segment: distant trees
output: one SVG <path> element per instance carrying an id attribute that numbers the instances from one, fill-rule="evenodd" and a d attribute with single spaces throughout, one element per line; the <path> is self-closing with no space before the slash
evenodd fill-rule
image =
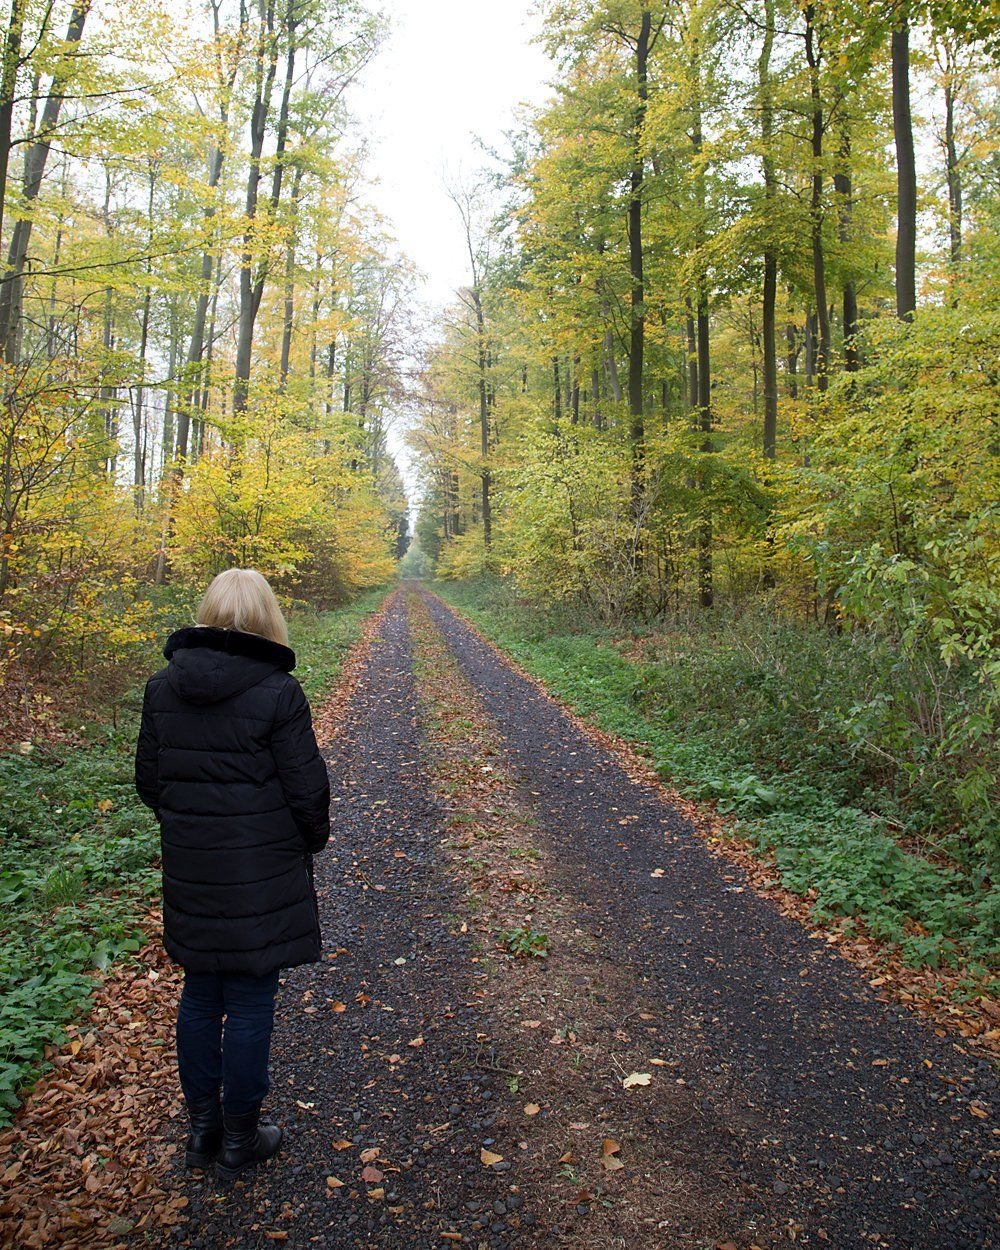
<path id="1" fill-rule="evenodd" d="M 481 458 L 478 378 L 459 313 L 426 363 L 429 399 L 411 439 L 426 477 L 420 546 L 445 574 L 459 575 L 488 561 L 546 600 L 580 599 L 610 618 L 660 614 L 762 592 L 791 609 L 834 623 L 855 615 L 979 664 L 997 640 L 994 570 L 1000 551 L 994 500 L 1000 492 L 1000 439 L 987 402 L 1000 352 L 994 272 L 1000 260 L 1000 183 L 996 180 L 998 77 L 989 60 L 1000 48 L 997 6 L 954 0 L 660 0 L 552 0 L 547 7 L 547 42 L 556 66 L 556 93 L 521 137 L 506 177 L 513 201 L 493 222 L 493 248 L 505 258 L 488 293 L 491 426 L 501 433 L 491 464 L 492 506 L 488 535 L 471 486 Z M 933 117 L 911 107 L 931 90 Z"/>

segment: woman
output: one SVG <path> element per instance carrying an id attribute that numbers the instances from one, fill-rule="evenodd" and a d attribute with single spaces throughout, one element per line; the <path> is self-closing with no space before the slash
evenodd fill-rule
<path id="1" fill-rule="evenodd" d="M 251 1165 L 276 1154 L 282 1129 L 260 1121 L 261 1104 L 268 1091 L 268 1058 L 279 969 L 320 959 L 320 935 L 311 856 L 325 847 L 329 836 L 329 782 L 313 731 L 309 705 L 292 671 L 296 662 L 280 607 L 266 579 L 253 569 L 230 569 L 214 578 L 197 611 L 197 625 L 172 633 L 163 651 L 169 663 L 147 682 L 136 754 L 136 788 L 142 800 L 155 811 L 161 830 L 165 949 L 186 971 L 177 1022 L 177 1067 L 191 1122 L 185 1157 L 189 1167 L 205 1167 L 217 1156 L 217 1174 L 230 1181 Z"/>

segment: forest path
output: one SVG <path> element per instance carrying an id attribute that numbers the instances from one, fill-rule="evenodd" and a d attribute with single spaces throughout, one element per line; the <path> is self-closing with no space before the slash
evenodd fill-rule
<path id="1" fill-rule="evenodd" d="M 992 1069 L 873 994 L 856 969 L 745 886 L 736 868 L 713 856 L 662 795 L 637 781 L 439 600 L 414 589 L 392 596 L 364 657 L 340 729 L 328 750 L 336 810 L 331 848 L 316 864 L 327 958 L 287 974 L 275 1037 L 269 1111 L 288 1131 L 280 1157 L 230 1192 L 177 1171 L 189 1217 L 161 1242 L 213 1250 L 273 1245 L 416 1249 L 456 1244 L 482 1247 L 766 1248 L 786 1244 L 962 1250 L 996 1245 L 998 1083 Z M 548 958 L 514 958 L 496 938 L 503 929 L 528 950 L 548 944 Z"/>

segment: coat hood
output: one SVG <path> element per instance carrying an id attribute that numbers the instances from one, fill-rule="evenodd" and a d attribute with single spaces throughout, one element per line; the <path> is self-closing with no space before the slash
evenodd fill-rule
<path id="1" fill-rule="evenodd" d="M 291 672 L 296 662 L 294 652 L 288 647 L 258 635 L 212 627 L 196 626 L 182 628 L 171 635 L 163 650 L 168 661 L 167 678 L 177 695 L 186 702 L 201 704 L 217 703 L 241 693 L 256 685 L 276 671 Z"/>

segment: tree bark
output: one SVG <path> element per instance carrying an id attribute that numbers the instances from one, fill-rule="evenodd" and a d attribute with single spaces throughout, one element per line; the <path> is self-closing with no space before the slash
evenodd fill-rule
<path id="1" fill-rule="evenodd" d="M 909 17 L 904 14 L 900 26 L 892 33 L 892 107 L 897 169 L 897 185 L 896 294 L 896 311 L 899 319 L 910 320 L 916 308 L 916 229 L 917 191 L 914 144 L 910 100 L 909 67 Z"/>
<path id="2" fill-rule="evenodd" d="M 23 276 L 33 223 L 30 207 L 39 195 L 52 140 L 64 100 L 65 74 L 56 71 L 43 110 L 40 125 L 26 155 L 22 195 L 27 210 L 16 222 L 9 245 L 6 272 L 0 286 L 0 347 L 8 364 L 16 364 L 18 353 Z M 73 6 L 64 41 L 67 46 L 66 56 L 80 43 L 92 0 L 83 0 Z"/>
<path id="3" fill-rule="evenodd" d="M 232 410 L 234 417 L 247 409 L 255 323 L 266 280 L 266 264 L 254 268 L 254 233 L 257 224 L 262 157 L 277 69 L 277 56 L 275 24 L 275 0 L 259 0 L 260 37 L 254 101 L 250 125 L 251 143 L 245 207 L 246 224 L 239 276 L 239 302 Z M 288 44 L 284 87 L 276 136 L 275 163 L 270 204 L 273 212 L 279 204 L 288 124 L 288 108 L 294 73 L 295 45 L 294 0 L 289 0 L 287 15 Z"/>
<path id="4" fill-rule="evenodd" d="M 17 75 L 22 63 L 21 52 L 24 19 L 27 0 L 12 0 L 9 22 L 3 53 L 2 71 L 0 71 L 0 236 L 2 236 L 7 179 L 12 141 L 12 123 L 17 84 Z"/>
<path id="5" fill-rule="evenodd" d="M 853 183 L 851 165 L 851 143 L 850 134 L 845 125 L 842 135 L 839 153 L 840 167 L 834 176 L 834 188 L 838 198 L 838 237 L 841 245 L 843 259 L 848 275 L 844 280 L 842 305 L 845 369 L 849 372 L 857 371 L 860 364 L 856 340 L 858 325 L 858 308 L 855 284 L 850 274 L 849 252 L 853 211 Z"/>
<path id="6" fill-rule="evenodd" d="M 294 292 L 298 206 L 301 193 L 302 165 L 296 164 L 290 204 L 291 212 L 291 229 L 286 251 L 284 302 L 279 372 L 279 391 L 283 393 L 286 388 L 290 362 L 290 356 L 294 319 Z"/>
<path id="7" fill-rule="evenodd" d="M 628 241 L 631 282 L 628 390 L 632 460 L 631 477 L 631 502 L 633 523 L 638 525 L 641 517 L 644 488 L 644 338 L 645 334 L 644 271 L 642 220 L 645 175 L 644 128 L 648 98 L 648 60 L 651 31 L 651 12 L 643 9 L 640 19 L 640 27 L 635 46 L 635 60 L 637 103 L 634 111 L 632 141 L 632 164 L 630 172 L 630 194 L 628 210 Z"/>
<path id="8" fill-rule="evenodd" d="M 955 86 L 956 68 L 954 50 L 951 46 L 946 46 L 944 94 L 945 98 L 945 149 L 949 210 L 949 247 L 950 259 L 953 266 L 959 265 L 962 258 L 963 213 L 963 192 L 956 138 L 956 91 Z"/>
<path id="9" fill-rule="evenodd" d="M 823 155 L 825 127 L 819 77 L 820 52 L 817 46 L 817 34 L 815 24 L 815 5 L 810 3 L 805 8 L 806 34 L 805 38 L 806 56 L 809 69 L 812 170 L 810 208 L 810 227 L 814 296 L 817 320 L 814 353 L 815 374 L 820 391 L 826 391 L 828 380 L 827 374 L 830 353 L 831 333 L 828 303 L 826 291 L 825 262 L 823 242 Z"/>
<path id="10" fill-rule="evenodd" d="M 188 453 L 190 423 L 196 395 L 201 383 L 206 324 L 212 291 L 212 276 L 216 261 L 216 254 L 206 241 L 202 256 L 194 317 L 185 366 L 186 390 L 177 415 L 175 476 L 179 480 L 183 475 Z M 220 0 L 213 0 L 214 43 L 216 60 L 216 81 L 220 92 L 219 109 L 220 131 L 228 130 L 231 98 L 238 66 L 238 56 L 234 56 L 228 71 L 223 68 L 220 11 Z M 210 201 L 203 211 L 203 225 L 207 234 L 218 210 L 211 201 L 220 183 L 223 170 L 225 153 L 221 140 L 210 153 L 207 188 Z M 245 25 L 241 25 L 239 43 L 245 32 Z"/>
<path id="11" fill-rule="evenodd" d="M 764 252 L 762 328 L 763 384 L 764 401 L 763 452 L 766 459 L 773 460 L 776 454 L 778 395 L 776 329 L 777 255 L 768 242 Z M 761 111 L 761 136 L 766 227 L 770 229 L 777 189 L 772 146 L 773 141 L 774 108 L 770 70 L 770 61 L 775 33 L 774 18 L 774 0 L 765 0 L 764 9 L 765 28 L 758 69 Z"/>

